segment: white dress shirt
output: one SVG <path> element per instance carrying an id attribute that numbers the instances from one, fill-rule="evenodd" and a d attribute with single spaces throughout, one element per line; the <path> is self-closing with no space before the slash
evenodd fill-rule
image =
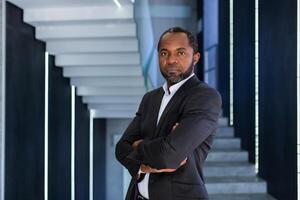
<path id="1" fill-rule="evenodd" d="M 168 89 L 167 83 L 164 83 L 163 88 L 164 92 L 165 92 L 161 102 L 160 109 L 158 114 L 157 123 L 157 125 L 159 121 L 162 114 L 168 103 L 180 87 L 189 79 L 195 74 L 193 72 L 190 76 L 183 80 L 173 85 Z M 149 199 L 149 193 L 148 189 L 149 177 L 150 173 L 146 173 L 146 174 L 143 180 L 139 183 L 138 184 L 138 188 L 141 195 L 146 198 Z M 142 173 L 141 168 L 138 173 Z"/>

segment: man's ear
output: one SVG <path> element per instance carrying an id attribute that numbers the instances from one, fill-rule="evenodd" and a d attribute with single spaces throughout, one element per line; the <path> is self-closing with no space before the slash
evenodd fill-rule
<path id="1" fill-rule="evenodd" d="M 199 61 L 201 56 L 199 52 L 195 52 L 197 53 L 194 53 L 193 58 L 193 63 L 194 65 Z"/>

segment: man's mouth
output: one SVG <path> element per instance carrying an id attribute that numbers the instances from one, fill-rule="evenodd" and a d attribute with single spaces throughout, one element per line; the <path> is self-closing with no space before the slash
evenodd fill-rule
<path id="1" fill-rule="evenodd" d="M 178 73 L 178 70 L 174 68 L 175 69 L 168 69 L 167 72 L 169 74 L 173 74 L 171 75 L 176 74 Z"/>

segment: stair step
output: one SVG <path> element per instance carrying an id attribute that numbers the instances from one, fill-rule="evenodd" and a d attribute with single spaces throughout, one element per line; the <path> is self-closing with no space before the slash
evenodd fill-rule
<path id="1" fill-rule="evenodd" d="M 219 126 L 228 126 L 228 118 L 220 117 L 222 118 L 219 118 L 218 122 Z"/>
<path id="2" fill-rule="evenodd" d="M 75 24 L 56 24 L 36 26 L 36 38 L 45 41 L 56 39 L 72 39 L 76 38 L 80 39 L 87 38 L 105 38 L 122 37 L 120 38 L 129 37 L 136 38 L 136 23 L 123 23 L 101 24 L 77 23 Z"/>
<path id="3" fill-rule="evenodd" d="M 140 103 L 141 99 L 142 99 L 142 95 L 107 95 L 103 95 L 101 96 L 84 96 L 83 98 L 83 102 L 86 103 L 113 103 L 117 104 L 122 103 Z"/>
<path id="4" fill-rule="evenodd" d="M 225 149 L 221 149 L 223 150 L 214 150 L 209 153 L 206 160 L 208 162 L 228 162 L 226 161 L 235 162 L 248 162 L 248 152 L 244 151 L 231 150 Z"/>
<path id="5" fill-rule="evenodd" d="M 256 193 L 266 193 L 266 182 L 261 179 L 257 177 L 253 176 L 254 177 L 208 177 L 204 180 L 206 180 L 206 187 L 209 194 L 235 194 Z"/>
<path id="6" fill-rule="evenodd" d="M 80 22 L 97 21 L 99 20 L 104 21 L 108 20 L 133 19 L 133 8 L 132 4 L 123 5 L 121 9 L 116 9 L 115 5 L 107 5 L 103 6 L 93 5 L 86 4 L 81 6 L 74 6 L 74 2 L 71 6 L 57 7 L 47 7 L 36 9 L 25 9 L 24 14 L 24 21 L 31 24 L 36 25 L 46 24 L 65 23 L 65 24 L 69 23 Z"/>
<path id="7" fill-rule="evenodd" d="M 218 129 L 216 131 L 216 137 L 234 137 L 234 128 L 232 127 L 218 127 Z"/>
<path id="8" fill-rule="evenodd" d="M 146 91 L 144 87 L 126 87 L 122 88 L 118 87 L 87 87 L 81 86 L 83 87 L 77 87 L 77 95 L 82 96 L 86 96 L 105 95 L 143 95 Z"/>
<path id="9" fill-rule="evenodd" d="M 63 70 L 63 75 L 66 77 L 98 77 L 100 78 L 109 76 L 116 77 L 116 76 L 123 77 L 127 77 L 125 76 L 141 78 L 142 76 L 142 68 L 140 67 L 64 67 Z"/>
<path id="10" fill-rule="evenodd" d="M 119 111 L 103 110 L 95 110 L 94 114 L 94 118 L 132 118 L 135 116 L 135 112 L 137 111 Z"/>
<path id="11" fill-rule="evenodd" d="M 62 40 L 58 40 L 48 41 L 46 45 L 47 49 L 48 52 L 55 55 L 56 54 L 71 53 L 87 53 L 114 52 L 138 52 L 138 41 L 136 38 L 128 39 L 117 38 L 115 39 L 78 39 Z"/>
<path id="12" fill-rule="evenodd" d="M 129 87 L 144 86 L 144 78 L 141 76 L 131 76 L 127 77 L 72 77 L 70 81 L 71 81 L 71 85 L 80 86 L 94 86 L 113 87 L 111 86 L 118 87 Z"/>
<path id="13" fill-rule="evenodd" d="M 215 149 L 240 149 L 241 147 L 241 140 L 238 138 L 215 138 L 213 142 L 212 148 Z"/>
<path id="14" fill-rule="evenodd" d="M 99 67 L 103 66 L 112 67 L 111 65 L 126 66 L 126 65 L 133 66 L 139 66 L 140 62 L 140 54 L 138 53 L 93 53 L 87 54 L 82 53 L 78 54 L 67 54 L 57 55 L 55 58 L 55 62 L 56 66 L 84 66 L 82 67 L 91 66 Z M 83 71 L 86 68 L 82 68 Z"/>
<path id="15" fill-rule="evenodd" d="M 204 176 L 207 177 L 213 177 L 236 176 L 236 177 L 243 176 L 256 176 L 255 169 L 255 165 L 253 165 L 247 162 L 206 162 L 203 171 L 204 169 Z"/>
<path id="16" fill-rule="evenodd" d="M 124 104 L 89 104 L 88 107 L 89 109 L 100 110 L 105 110 L 116 111 L 120 110 L 129 111 L 133 111 L 133 115 L 138 109 L 138 105 L 136 104 L 128 104 L 122 103 Z"/>
<path id="17" fill-rule="evenodd" d="M 209 195 L 209 199 L 212 200 L 277 200 L 271 196 L 267 194 L 215 194 L 213 195 Z"/>

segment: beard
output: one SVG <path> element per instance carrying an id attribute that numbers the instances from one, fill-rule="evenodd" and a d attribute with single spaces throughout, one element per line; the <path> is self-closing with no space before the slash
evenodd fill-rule
<path id="1" fill-rule="evenodd" d="M 169 86 L 173 85 L 183 80 L 188 77 L 193 73 L 194 68 L 193 61 L 190 65 L 190 67 L 184 72 L 177 74 L 173 67 L 171 65 L 170 68 L 165 71 L 162 71 L 160 68 L 161 73 L 166 80 Z M 176 70 L 176 67 L 175 68 Z"/>

